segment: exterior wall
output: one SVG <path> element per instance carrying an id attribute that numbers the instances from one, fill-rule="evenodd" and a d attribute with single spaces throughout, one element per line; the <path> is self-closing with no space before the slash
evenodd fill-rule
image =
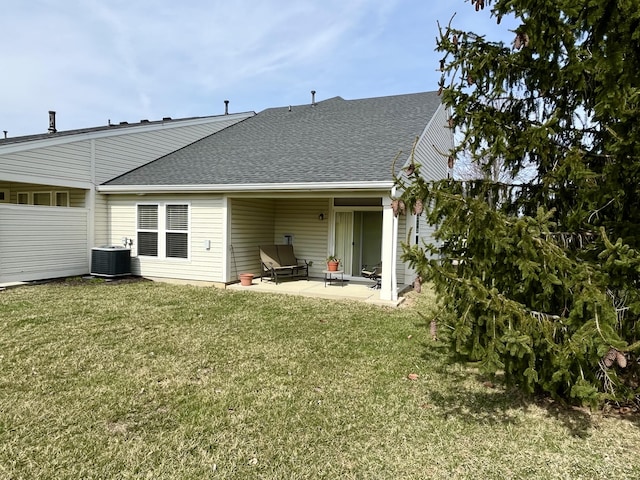
<path id="1" fill-rule="evenodd" d="M 109 221 L 108 244 L 121 245 L 123 237 L 134 239 L 131 251 L 133 274 L 148 277 L 170 278 L 214 282 L 224 282 L 225 260 L 223 253 L 225 243 L 224 238 L 226 233 L 223 196 L 219 195 L 170 195 L 120 196 L 112 195 L 107 199 L 107 214 Z M 189 238 L 189 259 L 183 259 L 137 256 L 137 207 L 138 203 L 188 203 L 190 207 Z M 206 247 L 205 241 L 210 241 L 210 248 Z"/>
<path id="2" fill-rule="evenodd" d="M 64 186 L 87 186 L 91 180 L 91 170 L 90 166 L 91 154 L 90 141 L 72 142 L 65 144 L 42 147 L 26 144 L 20 150 L 9 153 L 2 152 L 10 146 L 0 149 L 0 157 L 2 161 L 2 168 L 0 172 L 0 179 L 7 178 L 18 181 Z"/>
<path id="3" fill-rule="evenodd" d="M 329 228 L 328 215 L 330 203 L 329 198 L 281 198 L 277 199 L 257 198 L 245 199 L 235 198 L 231 200 L 230 233 L 230 281 L 237 279 L 237 274 L 247 272 L 260 274 L 259 245 L 278 244 L 285 244 L 285 235 L 293 235 L 294 251 L 297 257 L 314 262 L 309 271 L 310 276 L 321 277 L 325 264 Z M 318 220 L 319 213 L 324 213 L 324 220 Z"/>
<path id="4" fill-rule="evenodd" d="M 110 218 L 108 207 L 108 196 L 99 194 L 93 194 L 88 191 L 87 196 L 93 198 L 93 204 L 92 208 L 93 216 L 94 229 L 92 242 L 92 246 L 99 246 L 112 245 L 111 240 L 110 231 L 111 227 Z M 113 245 L 121 245 L 120 239 Z"/>
<path id="5" fill-rule="evenodd" d="M 448 112 L 444 106 L 440 106 L 423 133 L 416 147 L 415 154 L 416 162 L 420 164 L 421 175 L 428 180 L 438 180 L 447 178 L 448 173 L 447 156 L 445 156 L 453 146 L 453 132 L 447 127 L 448 119 Z M 437 243 L 433 237 L 435 227 L 427 223 L 425 213 L 417 217 L 408 214 L 399 221 L 398 238 L 399 242 L 398 255 L 398 284 L 411 284 L 415 277 L 415 271 L 402 263 L 400 259 L 402 252 L 402 244 L 408 241 L 412 245 L 416 244 L 415 233 L 415 222 L 419 221 L 419 237 L 418 242 L 421 246 L 425 243 Z M 412 227 L 412 234 L 410 240 L 406 237 Z"/>
<path id="6" fill-rule="evenodd" d="M 0 278 L 0 282 L 25 281 L 86 274 L 89 270 L 88 219 L 89 214 L 86 208 L 44 207 L 0 204 Z"/>
<path id="7" fill-rule="evenodd" d="M 246 199 L 230 198 L 230 216 L 229 220 L 230 230 L 229 252 L 230 256 L 229 267 L 229 281 L 237 280 L 239 273 L 253 273 L 257 276 L 261 271 L 258 246 L 273 244 L 275 235 L 275 200 L 259 198 Z"/>
<path id="8" fill-rule="evenodd" d="M 168 128 L 152 131 L 114 137 L 98 138 L 94 140 L 95 164 L 95 184 L 100 184 L 194 142 L 204 137 L 212 134 L 237 122 L 238 118 L 230 116 L 227 120 L 193 126 Z"/>
<path id="9" fill-rule="evenodd" d="M 430 180 L 438 180 L 447 178 L 448 168 L 448 159 L 446 155 L 453 146 L 453 132 L 447 127 L 448 115 L 445 107 L 441 105 L 436 112 L 425 129 L 416 147 L 415 156 L 416 161 L 421 165 L 420 170 L 423 177 Z"/>
<path id="10" fill-rule="evenodd" d="M 0 180 L 86 188 L 99 184 L 218 131 L 244 119 L 252 114 L 240 114 L 199 119 L 197 123 L 177 120 L 160 125 L 134 126 L 67 136 L 39 139 L 31 142 L 0 144 L 0 157 L 2 161 Z"/>
<path id="11" fill-rule="evenodd" d="M 279 199 L 276 203 L 276 220 L 273 243 L 280 244 L 285 243 L 284 235 L 293 235 L 294 252 L 298 258 L 302 258 L 308 261 L 313 261 L 313 265 L 309 270 L 309 275 L 315 277 L 323 277 L 322 271 L 326 269 L 326 259 L 328 255 L 329 233 L 329 214 L 331 202 L 329 198 L 291 198 L 289 199 Z M 324 220 L 319 220 L 318 215 L 324 212 Z"/>
<path id="12" fill-rule="evenodd" d="M 0 189 L 9 190 L 9 201 L 6 203 L 17 204 L 17 196 L 18 192 L 49 192 L 53 193 L 63 191 L 68 193 L 69 197 L 69 207 L 85 207 L 85 191 L 81 189 L 72 188 L 50 185 L 7 182 L 0 182 Z"/>
<path id="13" fill-rule="evenodd" d="M 398 288 L 412 281 L 406 279 L 410 278 L 410 271 L 402 261 L 401 258 L 403 250 L 401 245 L 407 242 L 408 238 L 407 236 L 413 222 L 413 217 L 410 215 L 405 215 L 401 216 L 398 216 L 398 238 L 396 256 L 395 254 L 396 262 L 396 277 Z"/>

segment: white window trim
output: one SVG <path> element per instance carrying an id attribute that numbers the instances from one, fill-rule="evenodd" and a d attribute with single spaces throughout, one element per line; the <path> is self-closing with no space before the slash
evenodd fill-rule
<path id="1" fill-rule="evenodd" d="M 137 256 L 148 259 L 182 263 L 191 262 L 191 246 L 192 234 L 191 203 L 183 201 L 167 201 L 163 202 L 138 202 L 135 206 L 135 220 L 136 242 L 135 248 Z M 187 258 L 166 257 L 166 233 L 187 233 Z M 187 230 L 167 230 L 167 205 L 187 205 L 187 218 L 188 226 Z M 158 207 L 158 221 L 157 230 L 147 230 L 138 228 L 138 207 L 141 205 L 154 205 Z M 158 240 L 157 250 L 158 256 L 151 256 L 141 255 L 137 253 L 138 235 L 139 231 L 156 232 Z"/>
<path id="2" fill-rule="evenodd" d="M 160 214 L 160 207 L 158 203 L 154 202 L 142 202 L 136 204 L 135 211 L 135 223 L 136 239 L 135 243 L 136 255 L 140 257 L 152 259 L 160 258 Z M 147 229 L 139 228 L 138 224 L 139 214 L 139 206 L 157 206 L 157 216 L 158 216 L 156 229 Z M 145 255 L 138 252 L 138 248 L 140 244 L 139 235 L 140 232 L 156 233 L 157 239 L 157 255 L 154 256 L 150 255 Z"/>
<path id="3" fill-rule="evenodd" d="M 22 191 L 24 192 L 17 192 L 16 197 L 16 203 L 19 204 L 24 205 L 28 205 L 32 204 L 32 197 L 31 192 L 26 192 Z M 27 202 L 25 203 L 20 203 L 19 201 L 19 197 L 22 195 L 26 195 L 27 197 Z"/>

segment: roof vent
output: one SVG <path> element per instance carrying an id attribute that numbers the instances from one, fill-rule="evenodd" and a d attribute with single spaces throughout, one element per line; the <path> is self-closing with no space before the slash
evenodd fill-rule
<path id="1" fill-rule="evenodd" d="M 49 126 L 48 131 L 50 134 L 55 133 L 57 132 L 56 125 L 56 112 L 54 111 L 49 111 Z"/>
<path id="2" fill-rule="evenodd" d="M 121 125 L 128 125 L 128 122 L 126 121 L 122 121 L 118 124 Z"/>
<path id="3" fill-rule="evenodd" d="M 7 139 L 8 132 L 7 130 L 3 130 L 4 135 L 4 139 Z"/>
<path id="4" fill-rule="evenodd" d="M 224 100 L 225 108 L 225 115 L 228 115 L 229 113 L 228 108 L 229 104 L 229 100 Z"/>
<path id="5" fill-rule="evenodd" d="M 147 123 L 151 122 L 147 119 L 143 119 L 139 121 L 141 122 L 139 123 Z"/>
<path id="6" fill-rule="evenodd" d="M 162 121 L 163 120 L 164 121 L 169 121 L 173 119 L 170 117 L 163 117 Z"/>
<path id="7" fill-rule="evenodd" d="M 311 93 L 312 96 L 311 105 L 314 106 L 316 105 L 315 98 L 316 91 L 314 90 L 312 90 Z"/>

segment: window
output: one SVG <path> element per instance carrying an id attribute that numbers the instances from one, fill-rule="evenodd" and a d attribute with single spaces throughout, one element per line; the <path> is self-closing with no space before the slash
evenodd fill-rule
<path id="1" fill-rule="evenodd" d="M 34 205 L 45 206 L 51 206 L 51 192 L 34 192 L 33 195 L 33 203 Z"/>
<path id="2" fill-rule="evenodd" d="M 143 256 L 158 256 L 158 205 L 138 205 L 137 220 L 137 254 Z"/>
<path id="3" fill-rule="evenodd" d="M 185 259 L 189 258 L 189 204 L 137 204 L 137 255 L 145 256 Z"/>
<path id="4" fill-rule="evenodd" d="M 68 192 L 64 191 L 57 191 L 59 192 L 55 192 L 55 206 L 59 206 L 68 207 L 69 205 L 69 196 Z"/>
<path id="5" fill-rule="evenodd" d="M 166 256 L 174 258 L 188 258 L 188 205 L 182 204 L 176 205 L 166 205 Z"/>
<path id="6" fill-rule="evenodd" d="M 58 191 L 54 192 L 48 191 L 36 191 L 34 192 L 18 192 L 16 195 L 16 203 L 26 205 L 51 206 L 56 206 L 69 207 L 69 191 Z"/>
<path id="7" fill-rule="evenodd" d="M 10 191 L 7 189 L 0 189 L 0 203 L 5 203 L 9 202 L 9 197 Z"/>

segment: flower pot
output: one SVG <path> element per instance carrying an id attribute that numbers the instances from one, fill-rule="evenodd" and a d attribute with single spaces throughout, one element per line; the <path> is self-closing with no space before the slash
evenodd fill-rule
<path id="1" fill-rule="evenodd" d="M 330 271 L 338 271 L 339 262 L 334 261 L 330 261 L 328 262 L 327 263 L 327 270 Z"/>
<path id="2" fill-rule="evenodd" d="M 251 286 L 254 275 L 255 274 L 249 273 L 243 273 L 239 275 L 242 287 L 243 286 Z"/>

